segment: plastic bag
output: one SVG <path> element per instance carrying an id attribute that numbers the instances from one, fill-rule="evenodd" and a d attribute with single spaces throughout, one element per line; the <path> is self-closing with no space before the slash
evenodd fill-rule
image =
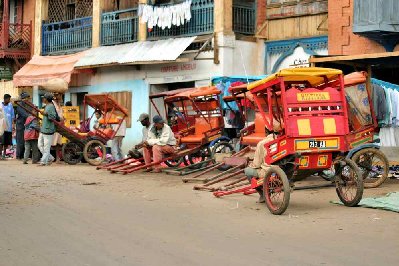
<path id="1" fill-rule="evenodd" d="M 43 86 L 42 84 L 43 89 L 49 92 L 56 93 L 65 93 L 68 89 L 68 83 L 64 80 L 60 78 L 54 78 L 56 79 L 51 79 L 47 81 Z"/>

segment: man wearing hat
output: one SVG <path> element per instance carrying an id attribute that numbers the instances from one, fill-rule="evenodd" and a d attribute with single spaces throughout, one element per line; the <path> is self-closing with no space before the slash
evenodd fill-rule
<path id="1" fill-rule="evenodd" d="M 153 125 L 148 132 L 148 136 L 147 140 L 143 144 L 143 154 L 146 165 L 152 162 L 158 162 L 162 160 L 164 155 L 170 155 L 175 153 L 176 151 L 174 147 L 176 144 L 176 139 L 170 127 L 167 125 L 162 117 L 158 115 L 153 117 Z M 154 169 L 148 168 L 147 171 L 152 171 L 157 173 L 161 172 L 160 165 L 155 165 Z M 151 151 L 153 156 L 152 161 L 151 160 Z"/>
<path id="2" fill-rule="evenodd" d="M 40 166 L 45 166 L 51 164 L 55 159 L 50 153 L 51 147 L 53 140 L 54 134 L 56 131 L 55 125 L 53 121 L 57 118 L 56 110 L 52 102 L 54 96 L 50 93 L 45 93 L 43 97 L 43 104 L 45 104 L 45 109 L 41 112 L 43 116 L 38 142 L 38 147 L 41 153 L 42 153 L 42 157 L 40 161 Z"/>
<path id="3" fill-rule="evenodd" d="M 142 156 L 142 152 L 140 149 L 144 148 L 143 147 L 144 142 L 147 140 L 148 136 L 148 132 L 151 126 L 150 120 L 150 116 L 146 113 L 142 113 L 137 121 L 140 122 L 143 127 L 142 132 L 142 142 L 141 142 L 133 147 L 135 148 L 129 151 L 129 155 L 133 158 L 138 159 L 144 157 Z"/>
<path id="4" fill-rule="evenodd" d="M 24 149 L 25 145 L 24 136 L 25 124 L 26 120 L 29 116 L 29 113 L 23 107 L 19 106 L 17 106 L 16 111 L 16 145 L 17 143 L 16 152 L 16 158 L 20 160 L 24 158 Z M 29 106 L 25 103 L 30 100 L 30 94 L 26 92 L 22 92 L 20 95 L 21 105 L 25 107 L 25 108 L 29 108 Z"/>

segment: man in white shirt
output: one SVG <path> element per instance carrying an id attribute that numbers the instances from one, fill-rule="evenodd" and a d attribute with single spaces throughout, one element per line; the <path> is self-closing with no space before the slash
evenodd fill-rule
<path id="1" fill-rule="evenodd" d="M 118 129 L 115 136 L 112 141 L 112 145 L 111 149 L 112 155 L 114 160 L 117 161 L 121 160 L 123 158 L 122 151 L 122 146 L 123 138 L 125 137 L 126 133 L 126 122 L 124 118 L 120 125 L 119 129 L 118 128 L 119 125 L 114 125 L 114 130 Z M 120 120 L 123 119 L 118 117 L 119 121 Z"/>
<path id="2" fill-rule="evenodd" d="M 143 154 L 146 165 L 152 162 L 159 162 L 162 160 L 164 155 L 171 155 L 175 153 L 176 139 L 173 132 L 170 127 L 166 124 L 161 116 L 157 115 L 153 117 L 153 125 L 148 132 L 148 136 L 147 140 L 143 144 Z M 148 168 L 147 171 L 152 171 L 157 173 L 161 172 L 160 165 L 155 165 L 154 169 Z M 154 158 L 151 161 L 151 152 Z"/>
<path id="3" fill-rule="evenodd" d="M 138 144 L 134 146 L 134 149 L 130 150 L 129 153 L 130 157 L 137 159 L 141 158 L 143 157 L 142 153 L 143 153 L 142 147 L 143 149 L 143 144 L 147 141 L 148 135 L 149 130 L 151 126 L 150 117 L 147 113 L 142 113 L 137 121 L 140 122 L 143 127 L 142 130 L 142 141 Z"/>

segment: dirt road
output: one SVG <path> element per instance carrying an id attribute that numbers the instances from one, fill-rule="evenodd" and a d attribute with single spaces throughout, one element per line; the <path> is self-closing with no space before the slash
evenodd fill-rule
<path id="1" fill-rule="evenodd" d="M 179 177 L 148 174 L 139 174 L 126 176 L 109 174 L 84 165 L 73 166 L 55 165 L 45 168 L 10 161 L 0 163 L 0 265 L 206 265 L 399 265 L 399 215 L 391 212 L 360 208 L 350 208 L 333 205 L 328 201 L 338 199 L 333 188 L 307 191 L 297 191 L 292 195 L 289 209 L 284 216 L 271 216 L 264 205 L 255 204 L 256 196 L 232 196 L 221 199 L 214 198 L 210 193 L 193 191 L 192 184 L 183 184 Z M 366 191 L 365 196 L 382 195 L 390 191 L 399 191 L 399 183 L 391 180 L 381 188 Z"/>

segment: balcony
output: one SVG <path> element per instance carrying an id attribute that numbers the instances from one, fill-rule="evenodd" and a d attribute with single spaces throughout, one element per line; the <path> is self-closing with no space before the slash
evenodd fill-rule
<path id="1" fill-rule="evenodd" d="M 91 47 L 92 45 L 92 17 L 87 17 L 66 21 L 51 23 L 42 23 L 42 55 L 53 55 L 68 54 L 81 51 Z"/>
<path id="2" fill-rule="evenodd" d="M 256 16 L 256 12 L 255 3 L 242 3 L 238 2 L 233 4 L 233 30 L 235 33 L 247 35 L 253 35 L 255 32 Z"/>
<path id="3" fill-rule="evenodd" d="M 162 29 L 158 27 L 154 27 L 152 31 L 148 33 L 148 39 L 155 39 L 172 37 L 183 36 L 192 36 L 209 34 L 213 33 L 214 29 L 214 0 L 193 0 L 191 10 L 191 20 L 183 25 L 178 27 L 173 25 L 170 29 Z"/>
<path id="4" fill-rule="evenodd" d="M 103 13 L 101 23 L 101 45 L 112 45 L 137 41 L 139 21 L 137 14 L 137 8 L 132 8 L 120 11 Z"/>
<path id="5" fill-rule="evenodd" d="M 0 58 L 28 59 L 30 58 L 31 50 L 32 28 L 32 24 L 14 24 L 6 22 L 2 22 L 0 25 Z"/>
<path id="6" fill-rule="evenodd" d="M 383 45 L 387 51 L 393 51 L 397 43 L 399 43 L 399 16 L 397 15 L 399 12 L 399 0 L 354 0 L 353 31 L 354 33 L 371 39 L 376 41 Z"/>

